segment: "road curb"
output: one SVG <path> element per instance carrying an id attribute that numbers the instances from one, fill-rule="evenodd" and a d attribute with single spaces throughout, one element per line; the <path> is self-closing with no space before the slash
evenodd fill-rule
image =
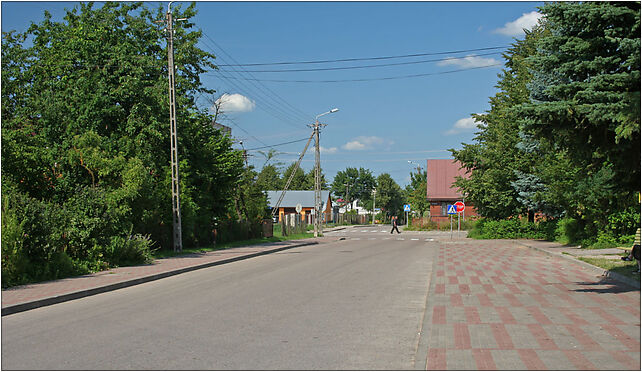
<path id="1" fill-rule="evenodd" d="M 133 279 L 107 285 L 51 297 L 8 306 L 1 309 L 1 316 L 9 315 L 42 307 L 69 301 L 137 285 L 200 269 L 216 266 L 278 252 L 285 250 L 299 247 L 319 244 L 319 241 L 310 241 L 263 251 L 235 257 L 218 261 L 209 262 L 188 267 L 177 269 L 140 278 Z"/>
<path id="2" fill-rule="evenodd" d="M 638 289 L 641 289 L 640 282 L 617 273 L 598 267 L 591 264 L 578 259 L 573 256 L 565 254 L 554 252 L 528 244 L 522 241 L 513 240 L 518 244 L 544 253 L 550 256 L 560 257 L 568 261 L 573 262 L 590 270 L 603 277 L 608 277 Z"/>

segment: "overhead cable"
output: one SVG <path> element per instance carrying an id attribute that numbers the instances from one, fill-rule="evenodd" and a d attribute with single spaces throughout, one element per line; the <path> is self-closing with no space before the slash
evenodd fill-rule
<path id="1" fill-rule="evenodd" d="M 385 67 L 407 65 L 418 64 L 456 60 L 460 60 L 477 57 L 484 56 L 501 54 L 501 52 L 491 52 L 482 54 L 459 57 L 450 57 L 417 61 L 403 62 L 380 64 L 355 66 L 337 67 L 302 69 L 269 70 L 246 70 L 246 72 L 261 73 L 273 73 L 296 72 L 330 71 L 335 70 L 344 70 L 361 69 Z M 229 70 L 218 70 L 222 72 L 229 72 Z"/>
<path id="2" fill-rule="evenodd" d="M 403 55 L 391 56 L 368 57 L 360 58 L 350 58 L 329 60 L 307 61 L 276 62 L 258 63 L 236 64 L 220 64 L 219 67 L 248 67 L 259 66 L 282 65 L 307 64 L 338 63 L 336 62 L 349 62 L 371 60 L 381 60 L 403 58 L 419 57 L 424 56 L 439 55 L 452 54 L 465 53 L 489 50 L 504 49 L 511 46 L 498 46 L 496 47 L 490 47 L 470 49 L 451 51 L 438 52 L 420 53 Z"/>
<path id="3" fill-rule="evenodd" d="M 375 78 L 349 79 L 325 80 L 291 80 L 269 79 L 253 79 L 251 80 L 266 82 L 289 83 L 331 83 L 354 82 L 382 81 L 385 80 L 394 80 L 412 78 L 441 75 L 468 71 L 499 66 L 503 63 L 496 63 L 498 64 L 493 64 L 468 68 L 462 69 L 431 73 L 394 76 Z M 219 76 L 215 74 L 205 74 L 208 75 Z M 236 78 L 227 76 L 227 78 L 236 79 Z"/>
<path id="4" fill-rule="evenodd" d="M 303 123 L 307 124 L 308 121 L 311 121 L 312 116 L 300 110 L 284 99 L 275 92 L 257 80 L 247 79 L 251 82 L 256 82 L 254 85 L 263 92 L 277 104 L 277 106 L 285 108 L 286 105 L 292 113 L 294 117 L 300 118 Z M 238 62 L 228 53 L 217 43 L 210 36 L 203 32 L 203 35 L 222 52 L 230 58 L 234 62 Z M 250 73 L 241 67 L 237 73 L 245 73 L 249 75 L 254 78 Z"/>

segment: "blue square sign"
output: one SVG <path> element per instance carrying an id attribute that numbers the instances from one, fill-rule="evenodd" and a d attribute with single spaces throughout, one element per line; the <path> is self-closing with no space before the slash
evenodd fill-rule
<path id="1" fill-rule="evenodd" d="M 447 214 L 451 215 L 452 214 L 457 214 L 456 206 L 454 205 L 447 205 Z"/>

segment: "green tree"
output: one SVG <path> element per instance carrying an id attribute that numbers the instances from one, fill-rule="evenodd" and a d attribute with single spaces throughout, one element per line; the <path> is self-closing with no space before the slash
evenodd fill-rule
<path id="1" fill-rule="evenodd" d="M 534 157 L 520 150 L 519 145 L 525 138 L 520 123 L 520 117 L 514 109 L 515 106 L 529 102 L 529 94 L 527 85 L 532 78 L 531 69 L 527 58 L 535 52 L 536 43 L 547 31 L 539 26 L 532 31 L 527 31 L 524 40 L 517 40 L 504 56 L 506 63 L 496 87 L 500 91 L 490 99 L 490 110 L 483 114 L 472 115 L 480 123 L 473 144 L 463 144 L 462 150 L 450 150 L 454 158 L 459 161 L 469 173 L 469 178 L 458 178 L 454 185 L 460 188 L 482 216 L 497 219 L 507 218 L 529 210 L 520 198 L 520 192 L 528 194 L 529 191 L 515 188 L 523 185 L 520 176 L 531 174 Z"/>
<path id="2" fill-rule="evenodd" d="M 536 139 L 566 156 L 567 173 L 577 175 L 569 183 L 567 175 L 557 175 L 544 169 L 546 163 L 537 165 L 550 187 L 542 195 L 554 198 L 565 208 L 565 214 L 578 219 L 581 227 L 594 231 L 608 223 L 608 216 L 632 205 L 640 188 L 640 3 L 597 3 L 593 2 L 571 3 L 547 3 L 540 9 L 545 16 L 545 26 L 550 32 L 537 42 L 537 52 L 527 59 L 533 70 L 533 78 L 529 86 L 530 102 L 517 106 L 525 131 L 533 134 Z"/>
<path id="3" fill-rule="evenodd" d="M 258 173 L 256 182 L 258 187 L 263 191 L 278 190 L 282 190 L 285 182 L 281 177 L 279 172 L 276 166 L 269 164 L 268 165 L 264 165 L 260 172 Z"/>
<path id="4" fill-rule="evenodd" d="M 331 188 L 333 194 L 349 202 L 359 199 L 362 204 L 372 201 L 372 191 L 375 186 L 375 180 L 370 170 L 362 168 L 357 169 L 357 168 L 348 167 L 345 171 L 339 171 L 335 176 Z"/>
<path id="5" fill-rule="evenodd" d="M 376 178 L 376 187 L 377 191 L 376 198 L 376 202 L 377 206 L 380 206 L 387 216 L 401 216 L 403 213 L 404 196 L 401 188 L 388 173 L 383 173 Z"/>
<path id="6" fill-rule="evenodd" d="M 258 222 L 267 217 L 268 213 L 267 195 L 258 181 L 258 175 L 252 166 L 246 168 L 238 180 L 235 188 L 234 205 L 234 211 L 239 221 L 243 221 Z"/>
<path id="7" fill-rule="evenodd" d="M 307 177 L 303 169 L 299 167 L 297 167 L 292 180 L 289 186 L 288 190 L 314 190 L 314 177 L 312 177 L 312 181 Z M 291 175 L 297 165 L 295 161 L 295 163 L 293 163 L 284 171 L 282 179 L 284 184 L 283 187 L 285 187 L 285 184 Z"/>
<path id="8" fill-rule="evenodd" d="M 34 214 L 32 221 L 40 221 L 40 230 L 22 231 L 30 237 L 30 248 L 21 251 L 31 263 L 45 270 L 44 262 L 55 252 L 67 255 L 77 267 L 106 258 L 126 257 L 121 253 L 135 245 L 130 237 L 145 234 L 162 247 L 171 247 L 172 220 L 169 157 L 169 125 L 167 101 L 167 65 L 166 34 L 156 20 L 165 18 L 163 7 L 151 12 L 141 3 L 107 3 L 97 8 L 91 3 L 82 3 L 67 12 L 62 21 L 54 21 L 46 11 L 42 22 L 35 23 L 24 33 L 2 33 L 2 163 L 3 211 L 13 215 L 23 230 L 32 206 L 44 204 L 43 210 L 59 210 L 61 218 L 46 218 Z M 196 107 L 194 96 L 213 92 L 201 85 L 199 74 L 214 67 L 214 56 L 195 46 L 202 32 L 193 30 L 194 24 L 184 22 L 177 26 L 174 38 L 176 72 L 176 101 L 177 107 L 183 237 L 186 246 L 210 243 L 212 221 L 227 215 L 233 189 L 242 171 L 241 153 L 232 149 L 230 139 L 211 126 L 212 116 Z M 175 18 L 193 18 L 197 13 L 193 4 L 183 10 L 179 5 L 174 10 Z"/>
<path id="9" fill-rule="evenodd" d="M 404 191 L 404 196 L 410 205 L 412 210 L 418 212 L 420 216 L 423 216 L 425 212 L 429 211 L 430 207 L 427 197 L 427 173 L 425 170 L 417 173 L 410 173 L 411 181 L 409 185 L 407 185 Z"/>

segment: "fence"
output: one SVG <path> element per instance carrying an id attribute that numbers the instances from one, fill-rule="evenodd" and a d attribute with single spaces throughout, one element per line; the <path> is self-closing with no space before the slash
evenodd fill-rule
<path id="1" fill-rule="evenodd" d="M 302 221 L 300 214 L 288 214 L 284 215 L 280 223 L 281 227 L 281 232 L 283 236 L 306 233 L 308 224 L 307 225 L 307 221 Z"/>
<path id="2" fill-rule="evenodd" d="M 344 224 L 349 225 L 360 225 L 369 224 L 371 221 L 371 215 L 365 215 L 343 214 L 336 214 L 336 218 L 335 223 L 340 225 Z"/>
<path id="3" fill-rule="evenodd" d="M 233 221 L 219 222 L 216 228 L 213 232 L 215 243 L 224 243 L 236 241 L 255 239 L 263 237 L 269 237 L 273 236 L 272 229 L 273 231 L 272 220 L 264 220 L 260 222 L 238 221 Z"/>

